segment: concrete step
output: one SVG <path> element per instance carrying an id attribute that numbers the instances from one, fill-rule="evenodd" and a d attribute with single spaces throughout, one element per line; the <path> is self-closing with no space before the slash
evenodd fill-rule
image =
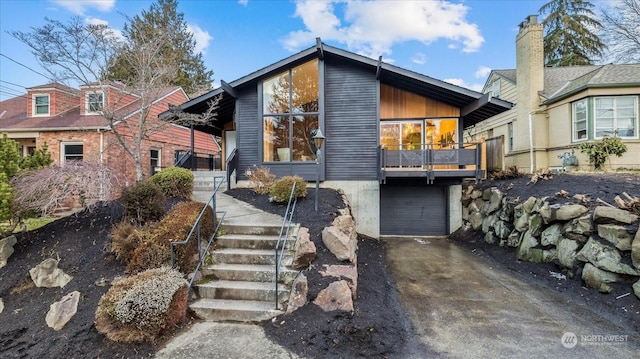
<path id="1" fill-rule="evenodd" d="M 271 249 L 256 249 L 234 248 L 221 248 L 210 252 L 212 258 L 214 263 L 241 264 L 266 264 L 275 265 L 275 250 Z M 293 256 L 291 252 L 285 249 L 282 260 L 285 266 L 286 265 L 290 264 Z"/>
<path id="2" fill-rule="evenodd" d="M 225 234 L 241 234 L 245 235 L 249 234 L 254 235 L 279 235 L 282 223 L 266 224 L 262 224 L 258 225 L 249 223 L 243 224 L 232 223 L 224 224 L 224 230 Z M 289 232 L 290 235 L 294 235 L 297 234 L 299 226 L 298 225 L 294 225 Z"/>
<path id="3" fill-rule="evenodd" d="M 189 306 L 198 316 L 206 320 L 215 321 L 228 321 L 251 322 L 257 322 L 267 320 L 283 313 L 283 311 L 275 309 L 275 303 L 272 301 L 259 301 L 237 300 L 216 299 L 200 298 Z"/>
<path id="4" fill-rule="evenodd" d="M 224 235 L 217 237 L 216 243 L 225 248 L 255 249 L 261 249 L 274 250 L 278 240 L 278 235 L 269 235 L 247 234 L 224 234 Z M 287 240 L 287 249 L 292 249 L 294 240 Z M 223 226 L 225 232 L 227 227 Z"/>
<path id="5" fill-rule="evenodd" d="M 220 280 L 196 285 L 195 290 L 199 298 L 238 300 L 247 300 L 271 302 L 274 303 L 275 299 L 275 284 L 272 282 L 226 281 L 228 280 Z M 281 284 L 278 289 L 279 302 L 282 303 L 288 299 L 290 292 L 289 288 Z"/>
<path id="6" fill-rule="evenodd" d="M 275 278 L 275 269 L 274 265 L 249 264 L 230 264 L 223 263 L 210 265 L 202 269 L 202 274 L 205 278 L 209 278 L 218 280 L 241 281 L 268 282 L 274 282 Z M 283 266 L 280 271 L 278 281 L 286 285 L 290 285 L 300 271 L 289 269 Z"/>

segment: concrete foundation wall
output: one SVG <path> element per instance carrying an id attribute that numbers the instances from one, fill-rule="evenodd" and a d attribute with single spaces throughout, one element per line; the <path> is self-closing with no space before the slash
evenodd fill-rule
<path id="1" fill-rule="evenodd" d="M 380 189 L 378 181 L 326 181 L 321 184 L 321 187 L 342 190 L 345 194 L 351 206 L 353 216 L 356 222 L 356 229 L 358 233 L 374 238 L 379 238 L 380 220 Z"/>
<path id="2" fill-rule="evenodd" d="M 448 191 L 449 221 L 449 235 L 462 227 L 462 185 L 453 185 L 449 187 Z"/>

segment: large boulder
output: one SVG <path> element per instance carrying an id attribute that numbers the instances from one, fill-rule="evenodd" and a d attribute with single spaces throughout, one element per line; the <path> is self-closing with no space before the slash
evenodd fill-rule
<path id="1" fill-rule="evenodd" d="M 558 260 L 562 266 L 572 269 L 576 267 L 578 263 L 578 261 L 576 257 L 581 244 L 577 241 L 564 237 L 560 237 L 556 244 L 556 248 Z"/>
<path id="2" fill-rule="evenodd" d="M 314 243 L 310 240 L 309 230 L 305 227 L 301 227 L 298 234 L 298 239 L 295 246 L 295 251 L 291 266 L 294 269 L 300 269 L 309 267 L 309 266 L 316 257 L 316 247 Z"/>
<path id="3" fill-rule="evenodd" d="M 582 278 L 585 283 L 588 287 L 597 289 L 600 292 L 604 293 L 608 293 L 612 291 L 611 286 L 607 283 L 618 282 L 622 277 L 618 274 L 602 270 L 589 263 L 586 263 L 583 269 L 582 274 Z"/>
<path id="4" fill-rule="evenodd" d="M 501 209 L 499 213 L 499 219 L 500 219 L 507 222 L 513 222 L 514 214 L 514 204 L 506 197 L 504 197 L 502 203 Z"/>
<path id="5" fill-rule="evenodd" d="M 606 206 L 599 206 L 594 209 L 593 215 L 593 221 L 597 223 L 612 223 L 617 222 L 627 224 L 631 224 L 638 220 L 638 216 L 628 211 L 612 207 Z"/>
<path id="6" fill-rule="evenodd" d="M 613 224 L 598 224 L 597 227 L 598 235 L 612 244 L 618 249 L 624 251 L 631 250 L 632 239 L 630 234 L 625 227 L 619 225 Z"/>
<path id="7" fill-rule="evenodd" d="M 531 215 L 530 214 L 529 221 L 528 230 L 533 234 L 531 235 L 538 237 L 541 233 L 544 227 L 543 228 L 544 225 L 542 217 L 539 214 L 535 213 Z"/>
<path id="8" fill-rule="evenodd" d="M 48 326 L 52 328 L 56 331 L 58 331 L 63 328 L 66 323 L 76 314 L 80 295 L 80 291 L 73 291 L 65 296 L 59 301 L 51 304 L 50 309 L 47 313 L 45 320 Z"/>
<path id="9" fill-rule="evenodd" d="M 525 209 L 524 204 L 518 204 L 514 209 L 514 221 L 513 223 L 516 230 L 520 232 L 524 232 L 528 229 L 529 223 L 529 213 Z"/>
<path id="10" fill-rule="evenodd" d="M 346 279 L 352 293 L 352 298 L 355 300 L 357 294 L 358 274 L 357 269 L 357 265 L 330 265 L 324 264 L 324 270 L 320 270 L 319 273 L 323 276 L 329 276 L 334 277 L 340 279 Z"/>
<path id="11" fill-rule="evenodd" d="M 506 221 L 502 220 L 498 220 L 494 225 L 494 231 L 497 236 L 501 239 L 507 239 L 515 227 L 510 223 Z"/>
<path id="12" fill-rule="evenodd" d="M 11 236 L 7 237 L 0 240 L 0 268 L 4 267 L 7 263 L 8 258 L 14 253 L 14 246 L 17 242 L 16 236 Z"/>
<path id="13" fill-rule="evenodd" d="M 495 187 L 493 187 L 484 193 L 488 193 L 488 201 L 486 198 L 484 205 L 482 209 L 483 214 L 492 214 L 497 211 L 500 207 L 502 202 L 503 197 L 503 193 Z M 483 193 L 483 199 L 485 197 Z"/>
<path id="14" fill-rule="evenodd" d="M 52 258 L 48 258 L 29 271 L 31 278 L 37 287 L 45 287 L 49 288 L 56 287 L 63 287 L 72 280 L 73 277 L 65 273 L 60 269 L 58 267 L 58 261 Z"/>
<path id="15" fill-rule="evenodd" d="M 563 236 L 575 240 L 577 240 L 583 243 L 587 241 L 592 232 L 592 224 L 591 219 L 589 215 L 585 215 L 578 218 L 573 219 L 565 224 L 562 229 Z"/>
<path id="16" fill-rule="evenodd" d="M 496 215 L 492 214 L 487 216 L 483 219 L 482 228 L 482 232 L 486 234 L 493 230 L 494 226 L 494 225 L 498 219 Z"/>
<path id="17" fill-rule="evenodd" d="M 581 216 L 588 212 L 588 208 L 582 205 L 576 204 L 568 204 L 570 205 L 565 205 L 558 208 L 552 211 L 552 220 L 554 219 L 560 221 L 567 221 Z"/>
<path id="18" fill-rule="evenodd" d="M 335 311 L 341 311 L 352 312 L 354 311 L 352 297 L 352 293 L 347 282 L 344 279 L 339 281 L 333 282 L 326 288 L 320 291 L 313 303 L 319 306 L 324 312 Z"/>
<path id="19" fill-rule="evenodd" d="M 307 278 L 304 274 L 300 273 L 295 280 L 292 286 L 288 303 L 286 314 L 289 314 L 300 308 L 307 304 L 308 288 L 308 282 Z"/>
<path id="20" fill-rule="evenodd" d="M 635 235 L 633 242 L 632 241 L 631 256 L 633 265 L 637 268 L 640 268 L 640 230 L 639 228 Z"/>
<path id="21" fill-rule="evenodd" d="M 482 227 L 483 222 L 483 215 L 478 211 L 474 211 L 469 214 L 469 222 L 471 226 L 474 230 L 477 230 Z"/>
<path id="22" fill-rule="evenodd" d="M 556 245 L 559 240 L 562 236 L 562 224 L 557 223 L 548 227 L 542 231 L 540 240 L 543 246 L 549 246 Z"/>
<path id="23" fill-rule="evenodd" d="M 515 230 L 508 236 L 507 241 L 507 246 L 510 247 L 515 248 L 519 246 L 522 238 L 522 234 L 516 230 Z"/>
<path id="24" fill-rule="evenodd" d="M 621 255 L 615 247 L 601 243 L 593 238 L 590 238 L 588 241 L 576 256 L 577 259 L 583 262 L 588 262 L 599 268 L 610 272 L 636 276 L 640 276 L 640 270 L 635 269 L 628 265 L 621 262 Z"/>
<path id="25" fill-rule="evenodd" d="M 523 235 L 519 245 L 517 251 L 516 255 L 518 260 L 534 262 L 543 262 L 543 250 L 535 247 L 539 245 L 539 241 L 533 234 L 531 231 L 526 231 Z"/>
<path id="26" fill-rule="evenodd" d="M 356 254 L 357 246 L 357 239 L 353 239 L 353 237 L 343 231 L 339 228 L 334 226 L 325 227 L 322 232 L 322 238 L 323 242 L 329 251 L 335 255 L 340 260 L 348 260 L 355 264 L 357 260 Z"/>

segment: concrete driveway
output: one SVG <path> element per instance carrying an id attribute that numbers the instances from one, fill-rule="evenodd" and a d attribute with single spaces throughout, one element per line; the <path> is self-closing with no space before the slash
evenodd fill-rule
<path id="1" fill-rule="evenodd" d="M 464 358 L 625 358 L 638 357 L 640 347 L 639 334 L 631 329 L 619 327 L 597 313 L 566 300 L 562 296 L 545 288 L 524 282 L 503 271 L 491 267 L 481 259 L 445 239 L 385 238 L 388 262 L 399 292 L 399 299 L 417 330 L 422 342 L 432 348 L 443 357 Z"/>

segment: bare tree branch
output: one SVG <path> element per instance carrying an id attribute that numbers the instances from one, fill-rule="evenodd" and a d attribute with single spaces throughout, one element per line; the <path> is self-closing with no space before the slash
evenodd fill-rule
<path id="1" fill-rule="evenodd" d="M 605 57 L 606 62 L 625 63 L 640 63 L 640 0 L 621 0 L 614 3 L 613 7 L 609 10 L 602 10 L 602 22 L 604 26 L 602 37 L 608 45 L 609 51 Z"/>

